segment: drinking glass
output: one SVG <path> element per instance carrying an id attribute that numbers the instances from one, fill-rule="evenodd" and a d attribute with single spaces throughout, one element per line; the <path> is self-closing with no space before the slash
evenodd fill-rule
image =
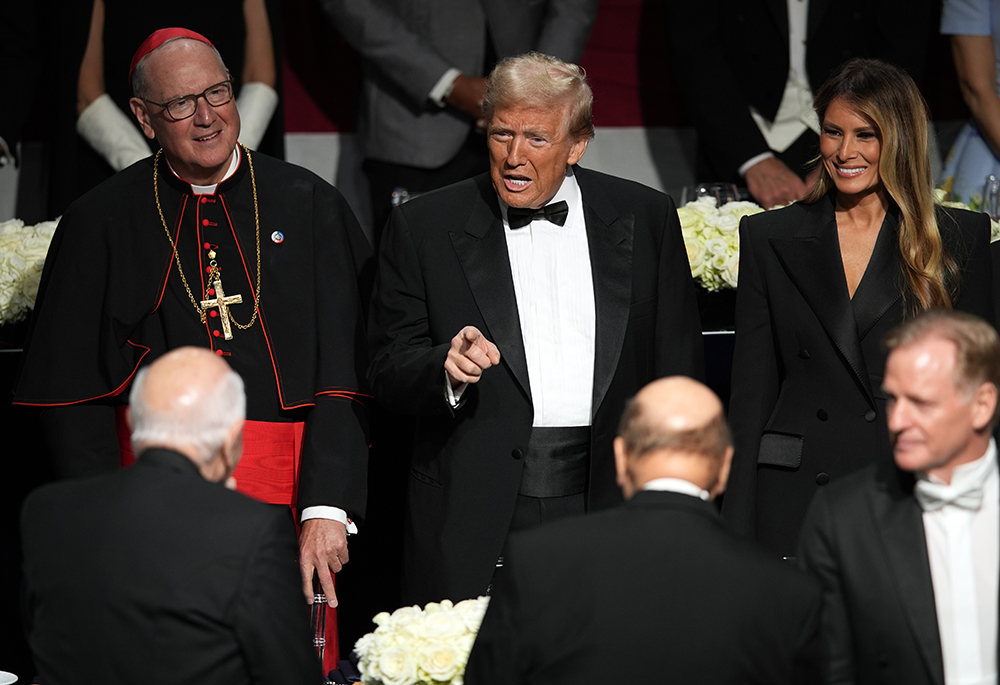
<path id="1" fill-rule="evenodd" d="M 719 207 L 729 202 L 739 199 L 739 194 L 737 185 L 730 183 L 711 182 L 713 183 L 701 183 L 691 186 L 685 186 L 682 191 L 681 205 L 705 196 L 716 198 L 716 206 Z"/>

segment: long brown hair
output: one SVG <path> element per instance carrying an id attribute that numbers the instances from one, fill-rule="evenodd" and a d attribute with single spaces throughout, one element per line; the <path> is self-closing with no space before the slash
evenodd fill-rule
<path id="1" fill-rule="evenodd" d="M 881 145 L 879 175 L 885 190 L 900 209 L 898 238 L 903 278 L 904 306 L 908 317 L 932 307 L 952 308 L 958 290 L 960 275 L 956 262 L 945 248 L 935 215 L 932 192 L 933 188 L 928 150 L 928 126 L 926 105 L 912 78 L 901 68 L 879 60 L 857 58 L 844 63 L 824 84 L 815 96 L 814 105 L 821 123 L 830 104 L 839 99 L 874 122 Z M 822 163 L 817 181 L 803 201 L 807 203 L 815 203 L 835 186 Z"/>

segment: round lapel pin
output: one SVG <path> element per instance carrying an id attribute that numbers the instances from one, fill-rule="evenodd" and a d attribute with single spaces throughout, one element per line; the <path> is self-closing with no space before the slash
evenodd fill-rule
<path id="1" fill-rule="evenodd" d="M 284 236 L 282 232 L 278 231 L 274 231 L 271 235 L 271 240 L 276 244 L 281 244 L 284 240 Z"/>

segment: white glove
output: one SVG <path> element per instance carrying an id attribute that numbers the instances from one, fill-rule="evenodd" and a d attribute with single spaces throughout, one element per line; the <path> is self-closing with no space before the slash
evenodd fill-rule
<path id="1" fill-rule="evenodd" d="M 239 142 L 252 149 L 257 149 L 266 131 L 272 116 L 278 105 L 279 97 L 276 91 L 270 86 L 261 82 L 251 82 L 243 85 L 237 99 L 237 106 L 241 121 L 241 131 L 239 137 Z"/>
<path id="2" fill-rule="evenodd" d="M 149 156 L 151 151 L 145 138 L 128 117 L 114 102 L 108 94 L 106 92 L 89 104 L 79 116 L 76 123 L 76 130 L 112 167 L 115 171 L 119 171 L 139 160 Z"/>

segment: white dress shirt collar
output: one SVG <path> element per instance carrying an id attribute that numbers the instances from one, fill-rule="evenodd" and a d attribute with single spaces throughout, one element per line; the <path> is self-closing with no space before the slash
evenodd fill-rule
<path id="1" fill-rule="evenodd" d="M 697 485 L 689 481 L 677 478 L 658 478 L 646 482 L 640 490 L 647 491 L 666 491 L 679 493 L 697 497 L 705 501 L 709 501 L 710 493 Z"/>
<path id="2" fill-rule="evenodd" d="M 579 186 L 576 180 L 572 166 L 567 166 L 566 175 L 561 185 L 553 197 L 542 206 L 546 206 L 561 201 L 566 201 L 570 209 L 570 217 L 572 217 L 574 208 L 581 205 L 581 198 Z M 508 205 L 497 194 L 497 198 L 501 209 L 503 221 L 505 229 L 510 230 L 509 224 L 507 218 Z M 534 219 L 532 223 L 540 221 L 546 223 L 550 223 L 542 219 Z M 567 226 L 570 220 L 567 219 Z"/>
<path id="3" fill-rule="evenodd" d="M 239 166 L 241 155 L 240 146 L 236 145 L 229 166 L 224 176 L 219 183 L 203 186 L 191 184 L 188 180 L 181 177 L 173 168 L 167 159 L 167 165 L 170 171 L 179 179 L 190 185 L 192 194 L 197 195 L 210 195 L 215 194 L 217 188 L 220 183 L 226 180 L 234 174 Z"/>

